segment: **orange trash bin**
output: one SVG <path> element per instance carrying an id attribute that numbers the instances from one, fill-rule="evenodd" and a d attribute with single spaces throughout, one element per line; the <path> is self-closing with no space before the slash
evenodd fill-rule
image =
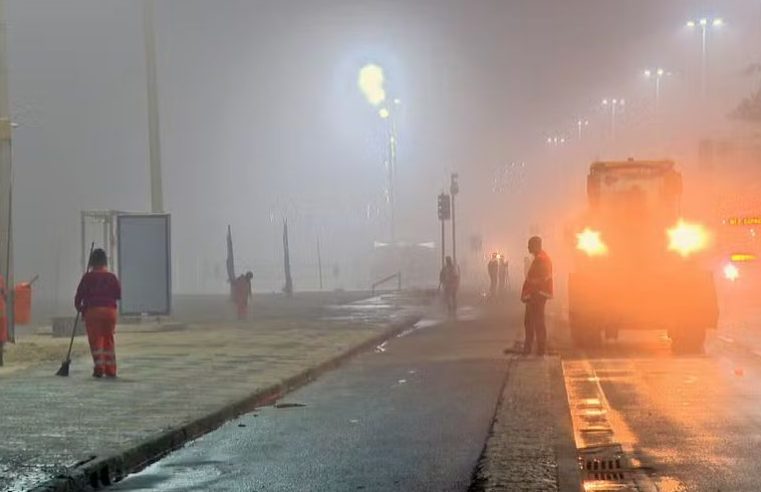
<path id="1" fill-rule="evenodd" d="M 20 283 L 15 286 L 14 301 L 14 323 L 20 325 L 28 325 L 31 319 L 32 288 L 30 283 Z"/>

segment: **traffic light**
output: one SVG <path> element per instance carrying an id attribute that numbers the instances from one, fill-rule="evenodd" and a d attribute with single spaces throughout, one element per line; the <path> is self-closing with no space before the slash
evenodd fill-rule
<path id="1" fill-rule="evenodd" d="M 443 193 L 438 196 L 438 216 L 439 220 L 443 221 L 451 219 L 451 211 L 450 196 Z"/>

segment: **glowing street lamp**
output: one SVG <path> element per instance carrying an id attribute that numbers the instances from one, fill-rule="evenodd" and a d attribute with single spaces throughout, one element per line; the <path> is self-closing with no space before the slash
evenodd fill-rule
<path id="1" fill-rule="evenodd" d="M 395 189 L 394 185 L 397 151 L 397 144 L 396 127 L 393 110 L 390 105 L 383 103 L 387 101 L 387 93 L 385 87 L 385 76 L 382 67 L 375 64 L 367 64 L 359 70 L 357 81 L 358 87 L 369 103 L 378 109 L 377 113 L 380 118 L 388 122 L 388 156 L 385 162 L 387 169 L 387 202 L 389 207 L 390 223 L 390 242 L 395 242 Z M 398 106 L 402 103 L 397 97 L 391 101 L 393 106 Z"/>
<path id="2" fill-rule="evenodd" d="M 384 74 L 383 70 L 380 66 L 373 64 L 367 64 L 360 69 L 357 82 L 359 88 L 370 104 L 377 107 L 386 100 L 386 93 L 384 87 Z"/>
<path id="3" fill-rule="evenodd" d="M 614 141 L 616 137 L 616 115 L 618 110 L 623 110 L 625 106 L 625 100 L 621 99 L 611 98 L 613 99 L 604 98 L 601 104 L 606 110 L 610 108 L 611 116 L 611 136 Z"/>
<path id="4" fill-rule="evenodd" d="M 702 92 L 704 99 L 707 95 L 707 34 L 709 27 L 716 28 L 721 28 L 725 23 L 721 17 L 711 18 L 704 17 L 697 20 L 689 20 L 686 24 L 687 27 L 691 29 L 700 28 L 701 34 L 701 60 L 702 82 Z"/>
<path id="5" fill-rule="evenodd" d="M 589 126 L 589 121 L 580 119 L 577 122 L 578 134 L 578 138 L 580 142 L 582 138 L 582 129 Z"/>
<path id="6" fill-rule="evenodd" d="M 649 69 L 644 70 L 643 73 L 644 77 L 649 80 L 652 79 L 655 81 L 655 111 L 656 115 L 658 114 L 660 105 L 660 91 L 661 79 L 665 76 L 670 74 L 662 68 L 658 68 L 653 70 Z"/>

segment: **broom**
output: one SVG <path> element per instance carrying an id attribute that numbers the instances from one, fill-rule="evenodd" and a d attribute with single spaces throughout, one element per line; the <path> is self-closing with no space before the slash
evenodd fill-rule
<path id="1" fill-rule="evenodd" d="M 70 341 L 66 357 L 58 371 L 55 374 L 55 375 L 64 377 L 69 376 L 69 372 L 71 361 L 71 352 L 73 347 L 73 343 L 77 328 L 81 315 L 81 314 L 78 308 L 77 312 L 72 330 Z M 90 265 L 89 264 L 90 260 L 89 259 L 92 254 L 94 246 L 94 242 L 92 242 L 90 250 L 90 256 L 88 256 L 88 264 L 85 273 L 89 270 Z"/>

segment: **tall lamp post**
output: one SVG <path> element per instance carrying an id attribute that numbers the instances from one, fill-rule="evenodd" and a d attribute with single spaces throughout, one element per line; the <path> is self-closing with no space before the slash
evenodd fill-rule
<path id="1" fill-rule="evenodd" d="M 149 150 L 151 213 L 160 213 L 164 212 L 163 199 L 163 191 L 161 161 L 160 134 L 157 79 L 154 15 L 154 0 L 143 0 L 143 18 L 144 40 L 146 71 Z"/>
<path id="2" fill-rule="evenodd" d="M 721 28 L 724 24 L 723 18 L 710 18 L 704 17 L 696 20 L 689 20 L 686 24 L 687 28 L 694 29 L 699 28 L 701 35 L 701 77 L 702 95 L 704 99 L 707 97 L 707 48 L 708 28 Z"/>
<path id="3" fill-rule="evenodd" d="M 398 99 L 392 99 L 390 105 L 386 103 L 387 99 L 387 93 L 384 86 L 385 80 L 383 69 L 379 66 L 374 64 L 367 64 L 360 69 L 358 76 L 358 86 L 360 90 L 371 105 L 378 108 L 378 116 L 388 122 L 388 154 L 385 160 L 388 181 L 386 193 L 390 219 L 390 242 L 394 243 L 396 239 L 395 222 L 395 189 L 394 185 L 395 179 L 397 152 L 396 111 L 402 102 Z"/>
<path id="4" fill-rule="evenodd" d="M 612 140 L 616 140 L 616 119 L 617 111 L 622 110 L 625 106 L 625 99 L 615 99 L 617 98 L 609 99 L 607 98 L 602 100 L 602 106 L 606 109 L 610 109 L 611 119 L 611 136 Z"/>
<path id="5" fill-rule="evenodd" d="M 11 145 L 12 133 L 12 126 L 10 116 L 7 80 L 7 58 L 5 4 L 4 0 L 0 0 L 0 273 L 5 286 L 2 293 L 5 303 L 6 320 L 9 340 L 14 341 L 15 337 L 14 308 L 13 247 L 12 202 L 13 173 Z M 0 365 L 2 365 L 2 350 L 3 340 L 0 338 Z"/>
<path id="6" fill-rule="evenodd" d="M 396 109 L 402 102 L 396 98 L 392 100 L 394 108 L 390 109 L 384 106 L 378 112 L 381 119 L 386 120 L 388 124 L 387 130 L 388 136 L 388 156 L 386 161 L 388 180 L 387 192 L 390 215 L 390 236 L 392 244 L 396 240 L 395 219 L 395 182 L 397 155 Z"/>
<path id="7" fill-rule="evenodd" d="M 655 111 L 656 117 L 659 113 L 660 103 L 660 95 L 661 79 L 667 74 L 663 68 L 658 68 L 654 70 L 648 69 L 644 70 L 643 74 L 646 79 L 650 80 L 654 80 L 655 84 Z"/>
<path id="8" fill-rule="evenodd" d="M 580 119 L 577 122 L 578 136 L 578 140 L 581 141 L 582 139 L 583 134 L 583 130 L 584 128 L 589 126 L 589 121 Z"/>

